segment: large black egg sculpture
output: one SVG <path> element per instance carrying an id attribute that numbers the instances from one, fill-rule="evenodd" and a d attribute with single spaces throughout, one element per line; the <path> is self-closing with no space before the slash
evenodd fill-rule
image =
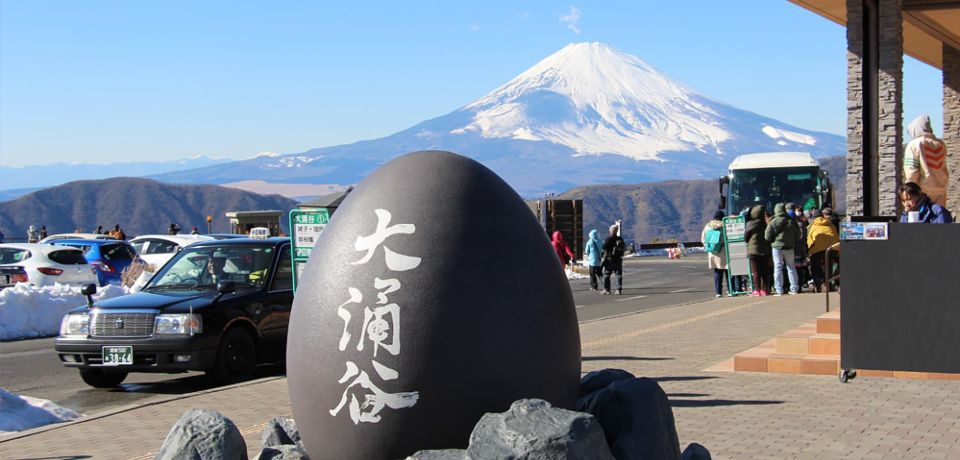
<path id="1" fill-rule="evenodd" d="M 560 263 L 531 210 L 503 180 L 478 162 L 452 153 L 432 151 L 407 154 L 379 168 L 357 186 L 338 209 L 316 244 L 299 281 L 289 326 L 287 370 L 291 408 L 300 434 L 311 459 L 397 459 L 423 449 L 465 448 L 472 428 L 485 412 L 503 412 L 518 398 L 541 398 L 561 408 L 574 409 L 580 376 L 580 340 L 572 294 Z"/>

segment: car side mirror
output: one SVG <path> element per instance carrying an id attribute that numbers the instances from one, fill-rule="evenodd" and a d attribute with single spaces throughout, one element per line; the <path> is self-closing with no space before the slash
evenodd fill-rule
<path id="1" fill-rule="evenodd" d="M 220 294 L 226 294 L 231 293 L 236 291 L 237 287 L 234 281 L 221 281 L 217 283 L 217 289 Z"/>
<path id="2" fill-rule="evenodd" d="M 93 305 L 92 295 L 96 293 L 98 287 L 94 284 L 85 284 L 81 289 L 81 294 L 87 297 L 88 302 L 88 306 L 92 307 Z"/>

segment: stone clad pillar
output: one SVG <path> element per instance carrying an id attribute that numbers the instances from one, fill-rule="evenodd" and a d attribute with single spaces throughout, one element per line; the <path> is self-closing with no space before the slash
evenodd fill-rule
<path id="1" fill-rule="evenodd" d="M 947 192 L 947 207 L 957 216 L 960 212 L 960 52 L 944 43 L 942 53 L 943 99 L 943 138 L 947 146 L 947 157 L 946 162 L 950 176 L 949 184 Z"/>
<path id="2" fill-rule="evenodd" d="M 862 0 L 847 0 L 847 66 L 848 70 L 847 85 L 847 108 L 848 116 L 846 166 L 846 214 L 851 215 L 864 215 L 864 119 L 863 64 L 864 38 Z"/>
<path id="3" fill-rule="evenodd" d="M 899 203 L 896 192 L 901 182 L 903 149 L 903 116 L 902 112 L 903 74 L 903 39 L 902 14 L 903 0 L 878 0 L 879 41 L 878 108 L 878 149 L 877 186 L 876 207 L 877 215 L 892 216 L 897 215 Z"/>
<path id="4" fill-rule="evenodd" d="M 899 184 L 900 166 L 903 151 L 902 106 L 902 80 L 903 50 L 902 25 L 902 0 L 847 0 L 848 123 L 847 132 L 847 215 L 897 215 L 898 200 L 895 192 Z"/>

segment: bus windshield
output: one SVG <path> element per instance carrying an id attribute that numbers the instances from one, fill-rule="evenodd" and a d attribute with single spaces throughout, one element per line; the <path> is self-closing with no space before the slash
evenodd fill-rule
<path id="1" fill-rule="evenodd" d="M 786 203 L 790 202 L 803 207 L 812 206 L 821 207 L 820 198 L 821 186 L 818 167 L 791 167 L 789 168 L 769 168 L 736 170 L 732 172 L 730 180 L 726 214 L 731 215 L 739 214 L 756 204 L 763 204 L 768 212 L 772 212 L 776 203 Z"/>

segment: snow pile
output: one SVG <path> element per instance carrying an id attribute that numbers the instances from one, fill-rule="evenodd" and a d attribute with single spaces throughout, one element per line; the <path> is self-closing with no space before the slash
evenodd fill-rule
<path id="1" fill-rule="evenodd" d="M 53 403 L 48 400 L 15 395 L 0 387 L 0 434 L 21 431 L 49 424 L 72 420 L 82 416 L 76 412 Z"/>
<path id="2" fill-rule="evenodd" d="M 476 112 L 472 122 L 461 128 L 451 130 L 452 134 L 478 133 L 486 138 L 507 138 L 552 142 L 570 147 L 580 154 L 616 153 L 638 160 L 658 159 L 661 152 L 713 149 L 734 136 L 722 127 L 721 116 L 707 103 L 714 104 L 709 98 L 675 82 L 638 58 L 600 43 L 579 43 L 569 45 L 538 63 L 514 79 L 463 109 Z"/>
<path id="3" fill-rule="evenodd" d="M 19 283 L 14 286 L 0 291 L 0 341 L 26 338 L 47 337 L 58 335 L 61 320 L 65 313 L 72 308 L 86 304 L 88 299 L 80 293 L 80 287 L 71 287 L 59 284 L 40 288 L 31 286 L 25 283 Z M 98 293 L 93 296 L 95 301 L 125 295 L 130 291 L 117 285 L 108 285 L 97 289 Z"/>
<path id="4" fill-rule="evenodd" d="M 568 268 L 565 268 L 565 270 L 566 276 L 568 280 L 573 280 L 586 279 L 590 277 L 587 275 L 575 272 Z"/>

